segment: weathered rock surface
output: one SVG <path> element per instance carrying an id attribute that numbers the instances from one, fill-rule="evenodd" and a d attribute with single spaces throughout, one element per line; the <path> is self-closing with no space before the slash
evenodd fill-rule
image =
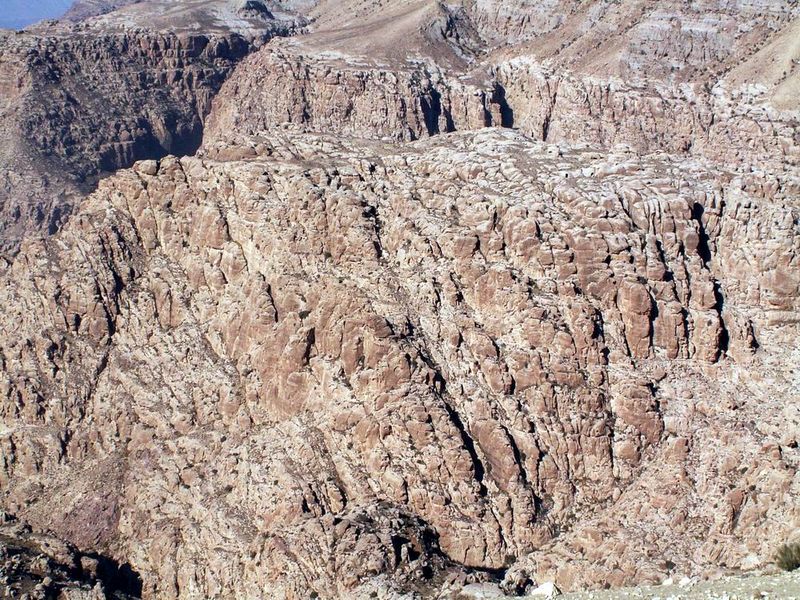
<path id="1" fill-rule="evenodd" d="M 233 65 L 254 46 L 305 23 L 303 12 L 314 22 L 310 33 L 288 44 L 274 44 L 246 62 L 224 92 L 208 137 L 232 130 L 247 135 L 284 122 L 296 123 L 311 131 L 406 140 L 452 131 L 494 126 L 515 127 L 547 141 L 589 142 L 599 148 L 625 144 L 641 152 L 663 151 L 694 154 L 747 165 L 760 161 L 799 162 L 797 96 L 800 89 L 797 6 L 751 3 L 732 9 L 724 2 L 709 2 L 700 7 L 671 2 L 507 4 L 485 1 L 452 6 L 424 0 L 405 0 L 387 5 L 369 2 L 253 1 L 217 0 L 213 2 L 149 0 L 145 2 L 78 3 L 67 18 L 88 20 L 80 28 L 50 25 L 28 34 L 4 36 L 5 56 L 0 58 L 6 100 L 2 115 L 6 177 L 0 190 L 3 219 L 0 250 L 12 255 L 26 231 L 56 231 L 77 197 L 93 189 L 97 175 L 125 167 L 137 159 L 193 153 L 201 137 L 210 102 Z M 619 45 L 618 31 L 625 31 L 627 46 Z"/>
<path id="2" fill-rule="evenodd" d="M 757 165 L 765 162 L 798 166 L 800 162 L 800 117 L 795 104 L 789 111 L 764 101 L 767 94 L 741 89 L 731 90 L 723 80 L 712 87 L 700 84 L 626 83 L 617 78 L 576 75 L 554 71 L 524 57 L 512 59 L 497 66 L 497 77 L 514 126 L 540 139 L 552 141 L 584 142 L 599 147 L 627 146 L 640 153 L 663 152 L 703 156 L 723 164 Z"/>
<path id="3" fill-rule="evenodd" d="M 308 34 L 274 43 L 252 55 L 231 78 L 231 83 L 222 90 L 204 136 L 210 140 L 233 132 L 247 136 L 289 122 L 307 131 L 338 133 L 353 136 L 407 141 L 457 130 L 472 130 L 494 125 L 504 125 L 502 100 L 489 77 L 467 77 L 467 71 L 483 50 L 483 43 L 472 26 L 466 10 L 424 0 L 403 0 L 387 8 L 373 3 L 350 0 L 343 2 L 324 2 L 310 13 L 314 23 Z"/>
<path id="4" fill-rule="evenodd" d="M 502 2 L 361 1 L 211 2 L 147 0 L 72 26 L 50 25 L 0 47 L 0 120 L 7 191 L 28 192 L 40 214 L 11 199 L 2 204 L 9 249 L 36 220 L 52 226 L 53 237 L 29 236 L 0 275 L 0 509 L 76 548 L 130 565 L 148 598 L 452 597 L 467 585 L 494 582 L 511 594 L 548 581 L 565 590 L 658 582 L 674 572 L 694 576 L 767 569 L 775 547 L 800 527 L 800 396 L 796 375 L 800 326 L 800 204 L 797 9 L 792 3 Z M 152 156 L 102 181 L 57 233 L 74 195 L 91 188 L 100 175 Z M 273 40 L 243 59 L 261 40 L 308 18 L 310 26 L 295 38 Z"/>
<path id="5" fill-rule="evenodd" d="M 378 580 L 386 594 L 475 569 L 504 574 L 510 587 L 549 574 L 563 587 L 658 580 L 674 563 L 687 573 L 764 564 L 777 540 L 796 524 L 798 406 L 791 399 L 792 340 L 798 330 L 797 183 L 764 172 L 734 177 L 687 159 L 642 158 L 547 146 L 501 129 L 454 135 L 404 146 L 277 132 L 245 141 L 207 144 L 204 157 L 144 163 L 102 183 L 60 235 L 26 245 L 4 279 L 4 365 L 4 505 L 25 521 L 50 529 L 81 547 L 106 547 L 142 575 L 145 593 L 158 597 L 273 594 L 279 596 L 366 594 Z"/>
<path id="6" fill-rule="evenodd" d="M 714 0 L 699 3 L 667 2 L 568 2 L 538 3 L 477 0 L 470 15 L 479 32 L 498 47 L 493 57 L 496 81 L 504 93 L 513 125 L 542 140 L 592 143 L 597 148 L 625 144 L 641 152 L 666 151 L 672 153 L 702 155 L 725 164 L 770 162 L 797 165 L 800 160 L 800 121 L 797 98 L 800 91 L 800 10 L 795 3 L 758 1 L 735 5 Z"/>
<path id="7" fill-rule="evenodd" d="M 727 164 L 756 165 L 767 162 L 797 166 L 800 161 L 800 115 L 796 99 L 800 93 L 800 32 L 796 7 L 752 4 L 733 12 L 726 3 L 710 2 L 700 11 L 680 3 L 541 3 L 506 7 L 506 3 L 478 2 L 461 9 L 434 10 L 429 2 L 410 0 L 399 3 L 390 26 L 378 5 L 345 1 L 343 10 L 320 8 L 311 34 L 274 43 L 248 58 L 223 88 L 205 136 L 212 139 L 234 131 L 246 136 L 282 123 L 294 123 L 309 131 L 342 133 L 362 137 L 408 140 L 447 132 L 493 126 L 514 127 L 544 141 L 588 143 L 599 149 L 626 146 L 643 153 L 664 152 L 701 156 Z M 518 33 L 507 19 L 516 14 L 524 14 Z M 614 32 L 625 30 L 629 46 L 622 47 Z M 735 21 L 746 17 L 753 22 L 747 27 L 737 27 Z M 375 28 L 381 32 L 376 45 Z"/>
<path id="8" fill-rule="evenodd" d="M 32 532 L 30 528 L 2 514 L 0 518 L 0 598 L 25 598 L 32 600 L 58 599 L 63 600 L 127 600 L 140 597 L 141 582 L 126 564 L 123 568 L 103 556 L 81 554 L 72 546 L 50 535 Z"/>
<path id="9" fill-rule="evenodd" d="M 655 2 L 644 0 L 617 2 L 602 0 L 568 0 L 542 3 L 525 0 L 477 0 L 471 4 L 470 15 L 475 27 L 487 42 L 509 54 L 527 54 L 539 61 L 552 61 L 574 71 L 640 79 L 682 81 L 715 78 L 746 61 L 773 36 L 792 23 L 800 13 L 800 8 L 790 0 L 756 0 L 732 4 L 724 0 L 709 0 L 693 3 L 670 0 Z"/>
<path id="10" fill-rule="evenodd" d="M 418 63 L 391 70 L 352 57 L 302 55 L 270 47 L 267 51 L 252 54 L 222 93 L 204 135 L 211 139 L 228 135 L 233 131 L 241 135 L 251 135 L 289 122 L 312 132 L 337 132 L 347 135 L 383 138 L 406 141 L 457 130 L 472 130 L 502 123 L 502 107 L 491 85 L 481 87 L 452 78 L 435 64 Z"/>

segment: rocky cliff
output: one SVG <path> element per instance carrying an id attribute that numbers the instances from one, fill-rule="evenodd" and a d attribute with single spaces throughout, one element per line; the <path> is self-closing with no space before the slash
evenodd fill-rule
<path id="1" fill-rule="evenodd" d="M 289 134 L 209 147 L 205 158 L 149 162 L 105 182 L 52 242 L 27 244 L 7 275 L 3 303 L 16 334 L 4 335 L 5 409 L 5 504 L 11 511 L 84 547 L 106 546 L 135 566 L 151 596 L 254 596 L 264 586 L 296 598 L 311 589 L 324 596 L 352 593 L 385 577 L 385 586 L 419 585 L 444 573 L 510 573 L 509 586 L 548 574 L 565 586 L 656 580 L 671 568 L 702 573 L 712 564 L 736 568 L 761 559 L 798 515 L 790 497 L 797 492 L 796 404 L 782 402 L 778 393 L 790 385 L 797 321 L 797 184 L 754 177 L 730 177 L 695 163 L 547 147 L 512 133 L 487 132 L 438 138 L 407 147 Z M 514 564 L 536 549 L 533 567 Z M 635 515 L 648 514 L 647 527 L 639 529 Z"/>
<path id="2" fill-rule="evenodd" d="M 202 31 L 161 29 L 162 22 L 115 16 L 107 16 L 76 25 L 46 24 L 28 33 L 0 33 L 0 138 L 4 143 L 0 155 L 3 172 L 0 179 L 0 253 L 12 256 L 25 233 L 54 232 L 69 213 L 74 202 L 94 187 L 99 176 L 130 165 L 138 159 L 193 153 L 201 141 L 204 120 L 210 109 L 212 98 L 239 59 L 275 34 L 286 34 L 295 22 L 273 16 L 240 15 L 241 22 L 234 26 L 208 24 Z"/>
<path id="3" fill-rule="evenodd" d="M 223 88 L 205 135 L 211 139 L 236 131 L 246 135 L 287 122 L 301 125 L 304 130 L 403 140 L 488 126 L 515 127 L 540 140 L 589 144 L 599 149 L 626 146 L 643 153 L 662 152 L 705 157 L 715 161 L 747 167 L 768 161 L 777 169 L 800 161 L 800 119 L 796 99 L 800 84 L 797 8 L 753 5 L 734 13 L 722 3 L 688 9 L 681 2 L 668 7 L 651 3 L 581 3 L 581 8 L 555 14 L 536 6 L 513 8 L 527 15 L 520 26 L 531 27 L 538 35 L 518 37 L 503 15 L 506 9 L 481 1 L 461 11 L 408 0 L 397 9 L 391 28 L 385 26 L 383 11 L 360 7 L 367 28 L 384 27 L 382 45 L 373 48 L 374 38 L 354 38 L 342 32 L 361 32 L 336 11 L 320 13 L 317 29 L 308 35 L 274 43 L 251 56 Z M 736 16 L 753 20 L 749 28 L 734 27 Z M 624 29 L 627 46 L 622 47 L 616 33 Z M 554 3 L 562 11 L 570 3 Z"/>
<path id="4" fill-rule="evenodd" d="M 456 6 L 412 0 L 386 4 L 352 0 L 278 5 L 275 10 L 301 10 L 312 24 L 301 36 L 274 40 L 239 61 L 224 83 L 198 65 L 231 64 L 241 56 L 220 55 L 212 37 L 163 34 L 185 45 L 166 47 L 148 94 L 178 94 L 198 120 L 187 147 L 175 147 L 183 117 L 157 129 L 155 157 L 103 179 L 52 237 L 28 236 L 0 278 L 0 506 L 30 528 L 131 570 L 147 598 L 455 597 L 471 582 L 496 581 L 512 595 L 548 580 L 567 590 L 659 582 L 672 574 L 703 576 L 768 569 L 774 548 L 800 528 L 800 416 L 795 368 L 800 320 L 800 221 L 795 53 L 796 9 L 791 5 L 710 2 L 689 9 L 682 3 L 466 3 Z M 85 124 L 57 154 L 73 171 L 94 168 Z M 97 20 L 114 29 L 147 12 L 136 4 Z M 109 153 L 115 170 L 142 156 L 123 145 Z M 61 121 L 56 101 L 24 139 Z M 58 47 L 102 48 L 68 36 Z M 738 16 L 750 19 L 750 28 L 732 27 Z"/>

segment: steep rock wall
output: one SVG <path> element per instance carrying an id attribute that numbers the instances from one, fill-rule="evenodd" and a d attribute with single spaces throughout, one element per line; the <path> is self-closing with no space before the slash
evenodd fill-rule
<path id="1" fill-rule="evenodd" d="M 235 64 L 251 50 L 256 40 L 248 40 L 237 34 L 176 34 L 142 30 L 104 31 L 93 25 L 58 26 L 49 33 L 4 34 L 0 44 L 0 78 L 5 102 L 0 105 L 0 138 L 5 144 L 0 156 L 4 170 L 0 182 L 0 253 L 12 255 L 25 233 L 55 232 L 76 199 L 93 188 L 99 175 L 129 166 L 136 160 L 174 154 L 192 154 L 200 144 L 204 120 L 210 109 L 212 99 Z M 260 42 L 281 30 L 264 32 Z"/>
<path id="2" fill-rule="evenodd" d="M 480 87 L 459 81 L 434 64 L 407 65 L 401 68 L 380 67 L 345 56 L 318 56 L 281 51 L 269 47 L 249 57 L 221 92 L 205 134 L 206 139 L 230 137 L 231 133 L 250 135 L 287 123 L 297 125 L 310 132 L 338 132 L 346 135 L 407 141 L 450 131 L 476 129 L 502 122 L 501 107 L 490 84 Z"/>
<path id="3" fill-rule="evenodd" d="M 659 580 L 675 564 L 686 574 L 739 566 L 768 560 L 775 540 L 796 522 L 798 416 L 786 402 L 798 310 L 796 183 L 712 174 L 699 164 L 581 151 L 566 154 L 500 129 L 428 139 L 406 147 L 287 133 L 206 147 L 206 157 L 147 162 L 106 181 L 55 239 L 26 245 L 3 281 L 3 412 L 3 506 L 29 522 L 52 530 L 82 548 L 105 548 L 139 572 L 150 597 L 250 596 L 267 586 L 278 596 L 369 594 L 429 593 L 480 576 L 505 575 L 511 590 L 533 575 L 554 577 L 565 587 Z M 566 551 L 584 562 L 582 571 L 556 559 Z M 654 529 L 642 532 L 633 516 L 645 512 Z"/>

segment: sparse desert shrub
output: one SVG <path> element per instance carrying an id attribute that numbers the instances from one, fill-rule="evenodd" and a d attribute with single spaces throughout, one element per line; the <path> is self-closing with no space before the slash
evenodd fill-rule
<path id="1" fill-rule="evenodd" d="M 785 544 L 778 549 L 775 559 L 777 566 L 784 571 L 792 571 L 800 568 L 800 542 Z"/>

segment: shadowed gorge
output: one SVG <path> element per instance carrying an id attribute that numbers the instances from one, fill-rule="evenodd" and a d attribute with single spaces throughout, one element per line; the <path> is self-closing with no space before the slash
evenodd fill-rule
<path id="1" fill-rule="evenodd" d="M 211 100 L 237 62 L 274 35 L 285 35 L 301 21 L 293 16 L 256 13 L 238 7 L 236 26 L 209 26 L 200 32 L 136 27 L 138 16 L 132 14 L 130 23 L 113 25 L 104 22 L 112 16 L 97 17 L 76 23 L 48 23 L 19 34 L 0 32 L 0 67 L 3 101 L 0 105 L 0 137 L 6 145 L 0 156 L 4 171 L 0 181 L 0 253 L 13 257 L 24 234 L 56 229 L 80 197 L 94 189 L 99 178 L 142 159 L 194 154 L 201 144 L 204 122 L 211 108 Z M 109 7 L 97 7 L 95 12 L 102 12 Z"/>

